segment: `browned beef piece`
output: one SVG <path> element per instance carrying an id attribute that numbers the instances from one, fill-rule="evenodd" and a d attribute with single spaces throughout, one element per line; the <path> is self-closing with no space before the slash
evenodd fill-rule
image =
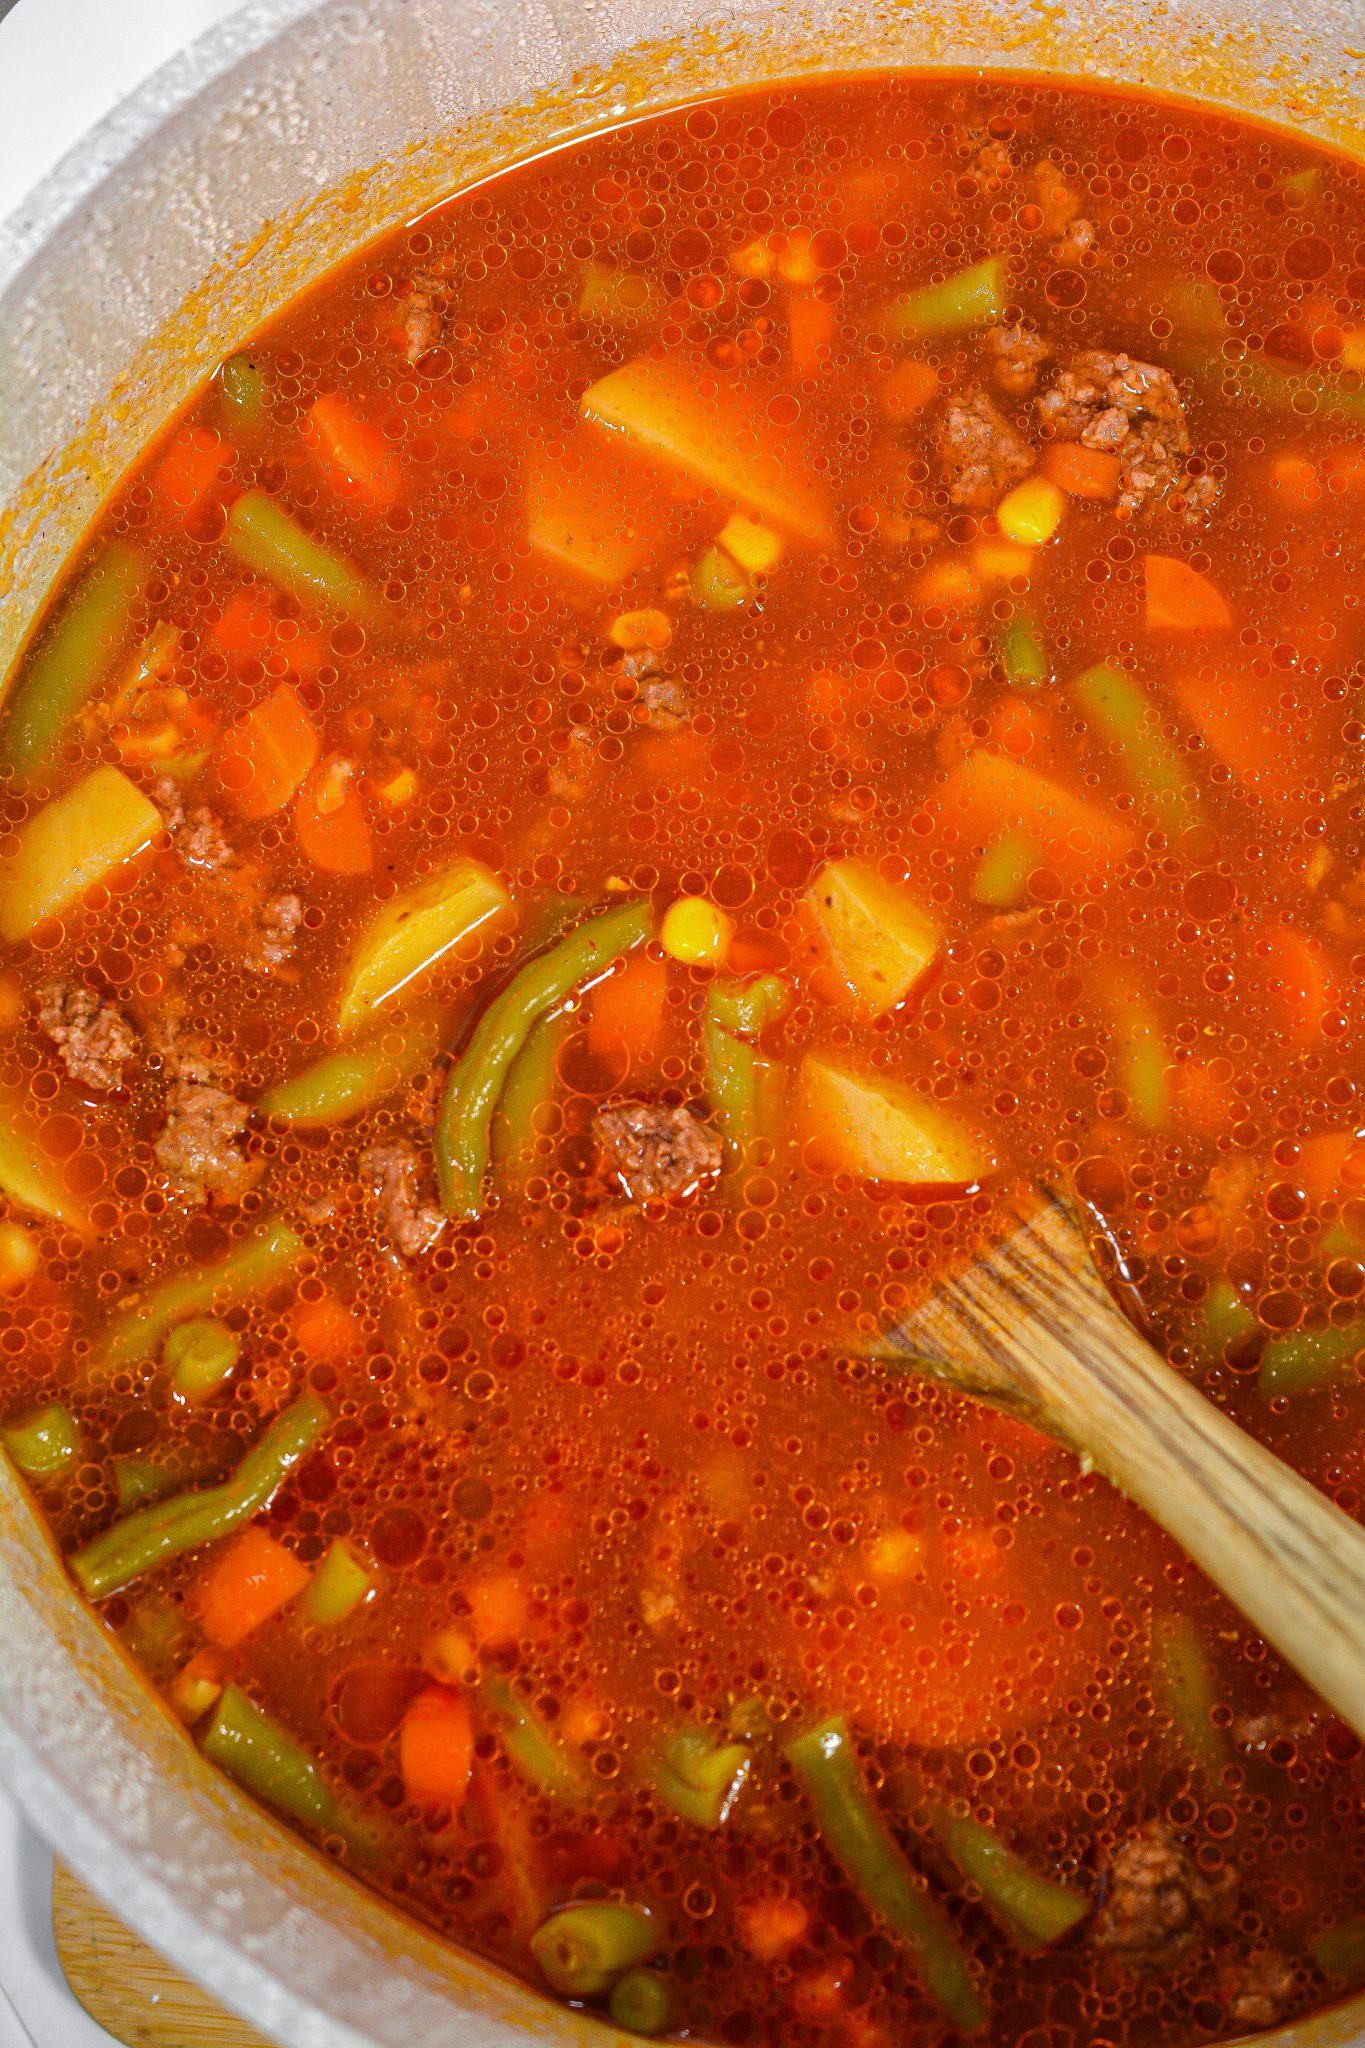
<path id="1" fill-rule="evenodd" d="M 154 785 L 152 795 L 164 817 L 167 829 L 177 850 L 187 865 L 215 874 L 223 873 L 237 865 L 237 853 L 220 821 L 208 806 L 200 804 L 187 807 L 182 790 L 173 777 L 161 776 Z"/>
<path id="2" fill-rule="evenodd" d="M 1083 217 L 1076 217 L 1068 222 L 1052 246 L 1052 254 L 1060 262 L 1078 264 L 1094 245 L 1097 231 L 1093 222 Z"/>
<path id="3" fill-rule="evenodd" d="M 246 1104 L 213 1083 L 174 1078 L 167 1093 L 167 1122 L 153 1149 L 159 1164 L 180 1194 L 193 1205 L 237 1201 L 255 1181 L 259 1168 L 239 1150 L 250 1112 Z"/>
<path id="4" fill-rule="evenodd" d="M 632 1200 L 686 1195 L 719 1171 L 722 1154 L 721 1138 L 684 1106 L 628 1099 L 597 1111 L 592 1126 L 604 1173 L 615 1176 Z"/>
<path id="5" fill-rule="evenodd" d="M 1016 321 L 1008 326 L 998 325 L 989 329 L 983 338 L 983 348 L 990 359 L 992 379 L 1000 389 L 1013 396 L 1022 396 L 1034 390 L 1040 365 L 1051 353 L 1048 343 L 1035 331 Z"/>
<path id="6" fill-rule="evenodd" d="M 1295 2001 L 1298 1988 L 1297 1972 L 1292 1962 L 1277 1950 L 1267 1948 L 1240 1962 L 1229 1964 L 1219 1976 L 1226 2022 L 1238 2032 L 1262 2031 L 1273 2026 L 1286 2015 Z"/>
<path id="7" fill-rule="evenodd" d="M 433 272 L 420 271 L 415 273 L 403 306 L 403 330 L 405 338 L 405 356 L 409 364 L 415 365 L 441 342 L 443 331 L 442 312 L 446 294 L 443 280 Z"/>
<path id="8" fill-rule="evenodd" d="M 1071 359 L 1035 401 L 1043 430 L 1053 438 L 1118 455 L 1122 464 L 1117 505 L 1131 515 L 1170 496 L 1172 507 L 1191 520 L 1203 515 L 1217 495 L 1216 482 L 1205 474 L 1190 474 L 1187 463 L 1193 447 L 1175 380 L 1165 368 L 1107 351 L 1089 351 Z"/>
<path id="9" fill-rule="evenodd" d="M 291 961 L 294 953 L 297 933 L 304 919 L 305 906 L 301 897 L 292 891 L 271 896 L 258 913 L 255 931 L 246 951 L 245 964 L 251 971 L 268 975 L 277 973 Z"/>
<path id="10" fill-rule="evenodd" d="M 984 391 L 970 391 L 947 403 L 937 426 L 937 445 L 950 498 L 956 504 L 977 509 L 991 509 L 1011 485 L 1019 480 L 1033 466 L 1034 452 Z"/>
<path id="11" fill-rule="evenodd" d="M 369 1147 L 360 1158 L 361 1175 L 375 1194 L 392 1244 L 404 1257 L 415 1258 L 427 1252 L 441 1234 L 446 1220 L 440 1208 L 421 1196 L 421 1168 L 417 1148 L 407 1140 L 393 1139 Z"/>
<path id="12" fill-rule="evenodd" d="M 136 1055 L 139 1043 L 131 1026 L 116 1005 L 85 984 L 54 980 L 39 990 L 39 1021 L 42 1029 L 58 1049 L 69 1076 L 75 1083 L 95 1092 L 107 1092 L 121 1087 L 123 1066 Z"/>
<path id="13" fill-rule="evenodd" d="M 1226 1870 L 1217 1882 L 1206 1879 L 1172 1830 L 1158 1821 L 1117 1844 L 1105 1869 L 1102 1901 L 1091 1926 L 1094 1946 L 1157 1968 L 1174 1960 L 1204 1922 L 1216 1921 L 1229 1907 L 1236 1879 Z"/>
<path id="14" fill-rule="evenodd" d="M 1327 1717 L 1327 1711 L 1315 1697 L 1307 1692 L 1287 1691 L 1270 1696 L 1262 1707 L 1237 1715 L 1232 1726 L 1233 1739 L 1240 1748 L 1252 1754 L 1266 1755 L 1280 1745 L 1280 1761 L 1288 1760 L 1289 1744 L 1296 1748 L 1313 1739 Z"/>

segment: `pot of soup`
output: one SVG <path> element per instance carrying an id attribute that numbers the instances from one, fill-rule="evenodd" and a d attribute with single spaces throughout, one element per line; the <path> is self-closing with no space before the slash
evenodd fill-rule
<path id="1" fill-rule="evenodd" d="M 895 2048 L 911 2039 L 1187 2045 L 1253 2033 L 1322 2046 L 1360 2038 L 1365 1939 L 1361 1741 L 1077 1447 L 906 1368 L 884 1340 L 1020 1178 L 1078 1199 L 1115 1296 L 1172 1367 L 1354 1515 L 1365 1430 L 1361 502 L 1365 502 L 1365 254 L 1352 25 L 1333 8 L 822 8 L 265 0 L 187 53 L 79 151 L 0 240 L 6 391 L 0 940 L 0 1768 L 58 1852 L 139 1931 L 242 2015 L 296 2048 L 684 2035 L 737 2048 Z"/>

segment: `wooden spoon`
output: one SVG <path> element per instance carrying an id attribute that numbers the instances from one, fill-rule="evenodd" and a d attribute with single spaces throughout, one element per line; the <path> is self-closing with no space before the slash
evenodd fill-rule
<path id="1" fill-rule="evenodd" d="M 1158 1522 L 1343 1719 L 1365 1738 L 1365 1530 L 1234 1422 L 1159 1357 L 1111 1300 L 1078 1224 L 1054 1197 L 1035 1198 L 1013 1231 L 877 1343 L 877 1356 L 902 1358 L 955 1387 L 1006 1407 L 1070 1445 Z"/>

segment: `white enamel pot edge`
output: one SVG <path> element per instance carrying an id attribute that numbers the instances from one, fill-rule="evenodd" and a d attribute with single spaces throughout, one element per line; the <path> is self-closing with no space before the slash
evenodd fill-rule
<path id="1" fill-rule="evenodd" d="M 69 154 L 0 232 L 0 674 L 61 560 L 139 445 L 221 354 L 324 264 L 468 178 L 568 135 L 712 88 L 811 71 L 903 62 L 1052 70 L 1206 96 L 1365 151 L 1365 67 L 1357 6 L 1253 0 L 1134 0 L 1045 9 L 1017 0 L 786 6 L 775 0 L 711 7 L 674 0 L 253 0 L 156 75 Z M 121 1917 L 226 2004 L 291 2048 L 500 2048 L 528 2040 L 601 2042 L 602 2030 L 426 1938 L 241 1802 L 209 1769 L 70 1592 L 20 1486 L 0 1467 L 0 1776 L 59 1854 Z M 1285 2048 L 1342 2048 L 1365 2041 L 1365 2004 L 1342 2006 L 1266 2038 Z"/>

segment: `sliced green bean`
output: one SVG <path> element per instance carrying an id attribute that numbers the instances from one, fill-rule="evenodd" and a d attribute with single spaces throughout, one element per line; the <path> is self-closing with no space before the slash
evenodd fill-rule
<path id="1" fill-rule="evenodd" d="M 940 1813 L 934 1821 L 935 1833 L 963 1875 L 979 1886 L 987 1907 L 1020 1949 L 1031 1954 L 1058 1944 L 1090 1914 L 1093 1902 L 1083 1893 L 1042 1873 L 1011 1849 L 990 1829 L 970 1818 Z"/>
<path id="2" fill-rule="evenodd" d="M 129 637 L 132 613 L 141 593 L 146 571 L 143 557 L 125 543 L 112 542 L 88 570 L 54 622 L 42 632 L 16 686 L 0 744 L 0 765 L 9 767 L 23 784 L 37 775 L 79 711 L 99 691 Z"/>
<path id="3" fill-rule="evenodd" d="M 557 1060 L 570 1028 L 570 1014 L 560 1009 L 536 1023 L 510 1070 L 491 1123 L 491 1151 L 501 1178 L 511 1186 L 522 1186 L 534 1170 L 536 1159 L 536 1113 L 554 1098 L 557 1088 Z"/>
<path id="4" fill-rule="evenodd" d="M 144 1300 L 112 1323 L 104 1338 L 103 1358 L 106 1369 L 134 1364 L 155 1352 L 169 1331 L 178 1323 L 198 1313 L 245 1300 L 293 1270 L 306 1250 L 299 1236 L 286 1224 L 276 1218 L 239 1243 L 219 1264 L 176 1276 L 154 1287 Z"/>
<path id="5" fill-rule="evenodd" d="M 307 1393 L 282 1412 L 244 1457 L 233 1476 L 217 1485 L 185 1492 L 148 1506 L 115 1523 L 76 1553 L 69 1562 L 73 1573 L 90 1600 L 100 1600 L 180 1553 L 234 1532 L 269 1503 L 284 1480 L 315 1443 L 330 1419 L 326 1408 L 315 1396 Z"/>
<path id="6" fill-rule="evenodd" d="M 229 546 L 244 565 L 271 580 L 302 603 L 319 600 L 349 614 L 366 610 L 371 600 L 362 578 L 342 559 L 306 533 L 271 497 L 252 489 L 237 499 L 229 511 L 226 533 Z"/>
<path id="7" fill-rule="evenodd" d="M 525 1780 L 553 1797 L 566 1801 L 583 1800 L 592 1790 L 590 1779 L 574 1757 L 554 1738 L 526 1701 L 501 1677 L 489 1677 L 483 1689 L 495 1713 L 498 1735 L 510 1760 Z"/>
<path id="8" fill-rule="evenodd" d="M 952 333 L 1002 320 L 1007 297 L 1004 267 L 1000 259 L 992 256 L 938 283 L 926 286 L 893 303 L 882 320 L 888 336 L 899 339 L 914 334 L 924 337 Z"/>
<path id="9" fill-rule="evenodd" d="M 638 326 L 647 319 L 659 317 L 663 309 L 656 288 L 643 273 L 618 270 L 614 265 L 591 258 L 586 266 L 577 308 L 580 318 L 601 320 L 609 324 L 630 327 Z"/>
<path id="10" fill-rule="evenodd" d="M 342 1537 L 333 1539 L 299 1604 L 305 1622 L 317 1626 L 334 1626 L 346 1619 L 369 1596 L 374 1584 L 373 1576 Z"/>
<path id="11" fill-rule="evenodd" d="M 1114 1077 L 1129 1098 L 1141 1122 L 1151 1131 L 1164 1131 L 1170 1123 L 1171 1108 L 1168 1072 L 1172 1060 L 1159 1019 L 1149 1005 L 1129 989 L 1115 991 L 1110 1006 L 1115 1052 Z"/>
<path id="12" fill-rule="evenodd" d="M 116 1461 L 114 1469 L 116 1495 L 120 1509 L 126 1514 L 168 1494 L 174 1482 L 174 1477 L 167 1467 L 154 1461 L 129 1457 Z"/>
<path id="13" fill-rule="evenodd" d="M 752 1753 L 744 1742 L 717 1744 L 700 1729 L 684 1729 L 675 1734 L 646 1768 L 647 1781 L 665 1803 L 691 1824 L 712 1829 L 723 1824 L 727 1819 L 752 1769 Z"/>
<path id="14" fill-rule="evenodd" d="M 643 942 L 653 930 L 653 911 L 647 899 L 641 899 L 592 916 L 543 955 L 527 962 L 482 1014 L 465 1050 L 452 1069 L 442 1099 L 435 1133 L 435 1156 L 442 1203 L 449 1214 L 471 1219 L 480 1213 L 489 1158 L 491 1118 L 512 1065 L 539 1020 L 568 999 L 579 985 L 602 972 L 613 960 Z"/>
<path id="15" fill-rule="evenodd" d="M 608 2014 L 613 2023 L 624 2030 L 648 2038 L 654 2038 L 670 2031 L 676 2020 L 676 2000 L 667 1979 L 655 1970 L 633 1969 L 620 1978 L 613 1987 L 608 2002 Z"/>
<path id="16" fill-rule="evenodd" d="M 1308 1951 L 1315 1964 L 1330 1976 L 1343 1979 L 1352 1987 L 1365 1982 L 1365 1915 L 1339 1924 L 1316 1937 L 1308 1944 Z"/>
<path id="17" fill-rule="evenodd" d="M 1211 1667 L 1198 1628 L 1187 1615 L 1160 1617 L 1153 1628 L 1153 1679 L 1158 1705 L 1170 1718 L 1200 1768 L 1216 1774 L 1229 1759 L 1227 1743 L 1210 1718 L 1215 1699 Z"/>
<path id="18" fill-rule="evenodd" d="M 69 1411 L 55 1402 L 0 1430 L 0 1440 L 13 1463 L 29 1478 L 49 1479 L 56 1476 L 72 1463 L 79 1451 L 79 1434 Z"/>
<path id="19" fill-rule="evenodd" d="M 179 1325 L 168 1334 L 162 1357 L 171 1373 L 173 1389 L 186 1402 L 193 1404 L 206 1400 L 225 1385 L 235 1368 L 240 1354 L 240 1340 L 225 1325 L 213 1318 L 198 1318 Z"/>
<path id="20" fill-rule="evenodd" d="M 1159 715 L 1138 682 L 1111 663 L 1103 662 L 1082 673 L 1071 687 L 1087 722 L 1119 749 L 1130 781 L 1168 833 L 1176 834 L 1199 822 L 1199 807 L 1190 787 L 1192 778 L 1175 746 L 1161 732 Z"/>
<path id="21" fill-rule="evenodd" d="M 787 984 L 775 975 L 764 975 L 750 982 L 717 980 L 709 990 L 703 1025 L 703 1038 L 708 1074 L 708 1092 L 724 1137 L 727 1168 L 742 1166 L 754 1141 L 776 1137 L 779 1129 L 784 1070 L 749 1042 L 787 1013 L 793 997 Z"/>
<path id="22" fill-rule="evenodd" d="M 401 1026 L 388 1025 L 371 1038 L 327 1056 L 266 1090 L 257 1104 L 258 1112 L 305 1129 L 326 1127 L 369 1109 L 422 1071 L 433 1060 L 440 1045 L 441 1030 L 438 1018 L 428 1015 Z"/>
<path id="23" fill-rule="evenodd" d="M 1222 1360 L 1230 1343 L 1248 1338 L 1260 1328 L 1258 1318 L 1244 1299 L 1226 1279 L 1221 1279 L 1211 1288 L 1203 1306 L 1199 1326 L 1199 1338 L 1202 1348 L 1212 1357 Z"/>
<path id="24" fill-rule="evenodd" d="M 253 431 L 263 423 L 265 408 L 265 385 L 260 369 L 247 355 L 239 353 L 225 359 L 218 374 L 225 415 L 235 431 Z"/>
<path id="25" fill-rule="evenodd" d="M 1045 863 L 1042 851 L 1036 842 L 1023 832 L 1011 830 L 985 849 L 972 884 L 972 892 L 976 901 L 999 910 L 1012 909 L 1026 902 L 1028 877 Z"/>
<path id="26" fill-rule="evenodd" d="M 987 2015 L 949 1921 L 900 1852 L 875 1807 L 862 1776 L 847 1729 L 841 1719 L 831 1719 L 785 1744 L 785 1753 L 813 1805 L 827 1849 L 850 1882 L 909 1947 L 930 1997 L 963 2033 L 973 2033 L 984 2027 Z"/>
<path id="27" fill-rule="evenodd" d="M 259 1709 L 237 1685 L 226 1684 L 200 1743 L 205 1755 L 251 1793 L 280 1812 L 327 1832 L 346 1832 L 343 1811 L 325 1783 L 314 1760 L 268 1716 Z"/>
<path id="28" fill-rule="evenodd" d="M 1053 681 L 1053 671 L 1036 625 L 1028 614 L 1019 611 L 1001 633 L 998 644 L 1001 664 L 1011 685 L 1023 689 L 1036 689 Z"/>
<path id="29" fill-rule="evenodd" d="M 531 1951 L 548 1985 L 562 1996 L 579 1999 L 597 1998 L 609 1990 L 616 1977 L 646 1961 L 658 1946 L 655 1927 L 645 1912 L 623 1903 L 597 1900 L 572 1904 L 549 1916 L 531 1938 Z"/>
<path id="30" fill-rule="evenodd" d="M 1365 1347 L 1365 1321 L 1357 1319 L 1344 1326 L 1331 1326 L 1319 1331 L 1299 1331 L 1267 1343 L 1261 1359 L 1258 1381 L 1259 1394 L 1268 1399 L 1280 1395 L 1295 1396 L 1316 1390 L 1330 1379 L 1340 1367 Z"/>

